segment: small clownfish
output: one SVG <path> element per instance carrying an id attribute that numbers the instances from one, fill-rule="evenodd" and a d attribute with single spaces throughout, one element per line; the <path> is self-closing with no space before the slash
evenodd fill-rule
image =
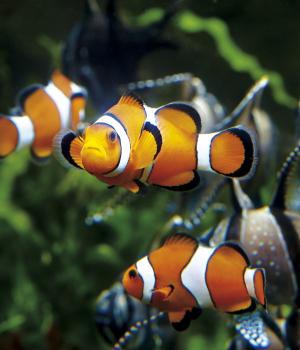
<path id="1" fill-rule="evenodd" d="M 239 313 L 254 310 L 256 305 L 255 300 L 265 307 L 266 303 L 264 288 L 265 284 L 264 269 L 250 269 L 248 258 L 240 246 L 232 242 L 226 242 L 214 248 L 207 247 L 199 244 L 194 238 L 184 234 L 176 234 L 169 237 L 161 247 L 140 260 L 135 264 L 128 268 L 123 277 L 123 285 L 128 294 L 161 310 L 168 312 L 169 319 L 175 330 L 185 330 L 189 325 L 191 320 L 196 319 L 200 314 L 203 307 L 213 307 L 221 311 L 231 313 Z"/>
<path id="2" fill-rule="evenodd" d="M 287 304 L 300 306 L 300 213 L 296 211 L 290 210 L 288 206 L 287 195 L 289 191 L 289 180 L 297 161 L 300 157 L 300 139 L 293 150 L 288 156 L 282 166 L 278 174 L 276 190 L 274 191 L 272 201 L 268 205 L 260 206 L 255 206 L 251 199 L 243 189 L 238 180 L 232 180 L 232 196 L 235 212 L 229 217 L 222 220 L 216 227 L 208 243 L 212 246 L 228 240 L 240 242 L 251 260 L 253 267 L 264 267 L 267 275 L 268 288 L 266 294 L 268 300 L 270 304 L 277 305 Z"/>
<path id="3" fill-rule="evenodd" d="M 58 156 L 62 155 L 69 164 L 85 170 L 110 186 L 120 186 L 137 193 L 144 185 L 149 184 L 157 185 L 175 191 L 181 191 L 193 189 L 199 184 L 198 170 L 211 171 L 225 176 L 245 178 L 252 174 L 256 164 L 256 149 L 255 142 L 251 134 L 244 128 L 240 126 L 209 134 L 200 134 L 201 128 L 201 119 L 199 114 L 191 105 L 179 102 L 171 103 L 156 109 L 148 107 L 138 97 L 127 95 L 121 98 L 118 103 L 111 108 L 94 123 L 85 129 L 81 137 L 72 132 L 59 135 L 56 140 Z"/>
<path id="4" fill-rule="evenodd" d="M 33 85 L 26 88 L 19 94 L 17 107 L 20 111 L 21 116 L 0 116 L 0 158 L 6 157 L 15 151 L 27 145 L 31 145 L 32 154 L 35 159 L 41 161 L 49 157 L 53 150 L 53 140 L 55 135 L 63 128 L 71 128 L 75 130 L 78 124 L 84 117 L 84 111 L 86 100 L 86 93 L 84 89 L 72 82 L 57 70 L 52 75 L 50 81 L 47 86 L 39 85 Z"/>

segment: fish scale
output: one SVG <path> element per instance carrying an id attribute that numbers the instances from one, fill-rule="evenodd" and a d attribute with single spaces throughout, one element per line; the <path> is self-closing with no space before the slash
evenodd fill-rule
<path id="1" fill-rule="evenodd" d="M 275 304 L 279 303 L 283 298 L 291 304 L 296 286 L 295 281 L 292 277 L 294 273 L 293 268 L 281 230 L 267 206 L 260 209 L 247 210 L 244 217 L 245 229 L 241 230 L 240 239 L 254 267 L 264 267 L 266 271 L 266 275 L 268 286 L 266 292 L 267 298 L 271 300 Z M 285 285 L 285 289 L 279 292 L 279 286 Z M 275 253 L 276 259 L 273 258 Z"/>

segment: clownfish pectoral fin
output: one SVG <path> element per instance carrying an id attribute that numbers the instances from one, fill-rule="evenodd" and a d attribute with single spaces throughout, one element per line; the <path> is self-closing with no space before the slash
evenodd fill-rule
<path id="1" fill-rule="evenodd" d="M 168 315 L 170 321 L 174 329 L 178 331 L 182 331 L 186 330 L 189 326 L 192 320 L 195 320 L 201 315 L 202 311 L 200 308 L 192 308 L 191 310 L 187 310 L 176 312 L 169 312 Z"/>
<path id="2" fill-rule="evenodd" d="M 256 154 L 257 154 L 255 139 L 251 132 L 242 126 L 237 127 L 233 127 L 217 133 L 207 134 L 200 134 L 198 137 L 197 147 L 198 165 L 198 170 L 204 170 L 213 171 L 222 175 L 230 177 L 248 178 L 252 176 L 256 166 L 257 160 Z"/>
<path id="3" fill-rule="evenodd" d="M 201 131 L 201 118 L 196 109 L 187 103 L 175 102 L 176 103 L 171 103 L 161 107 L 156 110 L 155 114 L 158 119 L 163 119 L 173 124 L 177 127 L 188 133 L 193 134 L 199 134 Z"/>
<path id="4" fill-rule="evenodd" d="M 83 141 L 81 137 L 76 135 L 73 131 L 63 131 L 57 134 L 54 140 L 54 147 L 56 156 L 64 165 L 78 167 L 76 168 L 84 169 L 82 162 L 81 156 L 81 152 L 83 145 Z"/>
<path id="5" fill-rule="evenodd" d="M 161 180 L 158 186 L 173 191 L 186 191 L 195 189 L 199 184 L 200 183 L 200 179 L 199 174 L 195 171 L 190 171 L 182 173 L 176 175 L 172 177 L 170 177 L 162 181 Z"/>
<path id="6" fill-rule="evenodd" d="M 170 285 L 168 286 L 156 289 L 153 290 L 152 293 L 153 298 L 155 298 L 155 300 L 164 301 L 166 301 L 172 293 L 174 290 L 174 286 L 172 285 Z"/>
<path id="7" fill-rule="evenodd" d="M 133 159 L 136 169 L 141 169 L 145 168 L 152 163 L 160 151 L 162 144 L 162 138 L 159 129 L 154 125 L 148 122 L 146 122 L 144 126 L 141 134 L 134 148 L 132 155 Z"/>

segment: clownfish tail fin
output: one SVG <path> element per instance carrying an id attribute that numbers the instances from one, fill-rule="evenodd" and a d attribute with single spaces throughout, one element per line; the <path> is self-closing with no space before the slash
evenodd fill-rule
<path id="1" fill-rule="evenodd" d="M 212 171 L 228 177 L 235 177 L 244 179 L 252 177 L 257 161 L 257 149 L 254 135 L 248 129 L 241 126 L 237 126 L 215 133 L 198 135 L 197 149 L 198 163 L 198 169 Z"/>
<path id="2" fill-rule="evenodd" d="M 149 318 L 137 322 L 131 326 L 130 327 L 124 334 L 114 345 L 112 349 L 113 350 L 119 350 L 124 349 L 128 342 L 143 328 L 154 323 L 163 316 L 166 314 L 163 312 L 159 312 L 158 314 L 150 316 Z"/>
<path id="3" fill-rule="evenodd" d="M 254 298 L 260 304 L 265 308 L 266 308 L 265 287 L 265 273 L 264 269 L 258 268 L 253 269 L 251 268 L 247 268 L 244 275 L 244 279 L 248 293 L 249 293 L 250 297 Z"/>
<path id="4" fill-rule="evenodd" d="M 34 139 L 35 135 L 34 128 L 32 122 L 30 118 L 26 116 L 20 116 L 8 117 L 0 116 L 0 158 L 4 158 L 13 153 L 14 151 L 32 143 Z"/>

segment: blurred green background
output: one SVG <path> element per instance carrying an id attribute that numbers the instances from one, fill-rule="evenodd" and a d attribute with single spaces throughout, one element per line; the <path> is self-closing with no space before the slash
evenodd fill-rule
<path id="1" fill-rule="evenodd" d="M 101 209 L 117 190 L 107 190 L 105 186 L 87 174 L 74 170 L 66 170 L 54 159 L 44 167 L 31 163 L 28 148 L 0 162 L 0 349 L 107 349 L 98 335 L 94 323 L 94 303 L 98 293 L 118 279 L 122 271 L 142 254 L 155 234 L 169 217 L 168 205 L 180 195 L 153 189 L 145 196 L 140 196 L 119 209 L 106 222 L 99 225 L 87 226 L 84 221 L 87 215 Z M 295 143 L 295 115 L 296 101 L 300 94 L 299 68 L 300 48 L 300 3 L 296 0 L 259 1 L 215 0 L 186 0 L 165 31 L 165 36 L 180 46 L 176 53 L 166 50 L 153 53 L 144 59 L 138 68 L 139 79 L 149 79 L 180 72 L 190 72 L 202 78 L 209 92 L 213 92 L 229 111 L 234 108 L 253 82 L 266 73 L 270 78 L 270 87 L 262 100 L 262 107 L 269 112 L 279 132 L 279 152 L 271 155 L 279 168 L 282 160 Z M 0 110 L 4 115 L 14 106 L 16 93 L 30 83 L 46 83 L 50 76 L 52 69 L 60 65 L 60 54 L 63 43 L 73 25 L 82 18 L 83 1 L 33 0 L 22 1 L 2 0 L 0 7 Z M 227 317 L 208 310 L 190 330 L 180 335 L 178 349 L 225 349 L 231 333 Z M 119 1 L 121 16 L 128 25 L 146 25 L 161 16 L 169 1 Z M 270 175 L 270 184 L 264 191 L 264 198 L 268 199 L 275 180 L 275 173 Z M 214 223 L 215 216 L 207 216 L 208 225 Z M 90 106 L 88 116 L 95 117 L 95 112 Z M 166 102 L 171 100 L 173 96 L 166 96 Z"/>

